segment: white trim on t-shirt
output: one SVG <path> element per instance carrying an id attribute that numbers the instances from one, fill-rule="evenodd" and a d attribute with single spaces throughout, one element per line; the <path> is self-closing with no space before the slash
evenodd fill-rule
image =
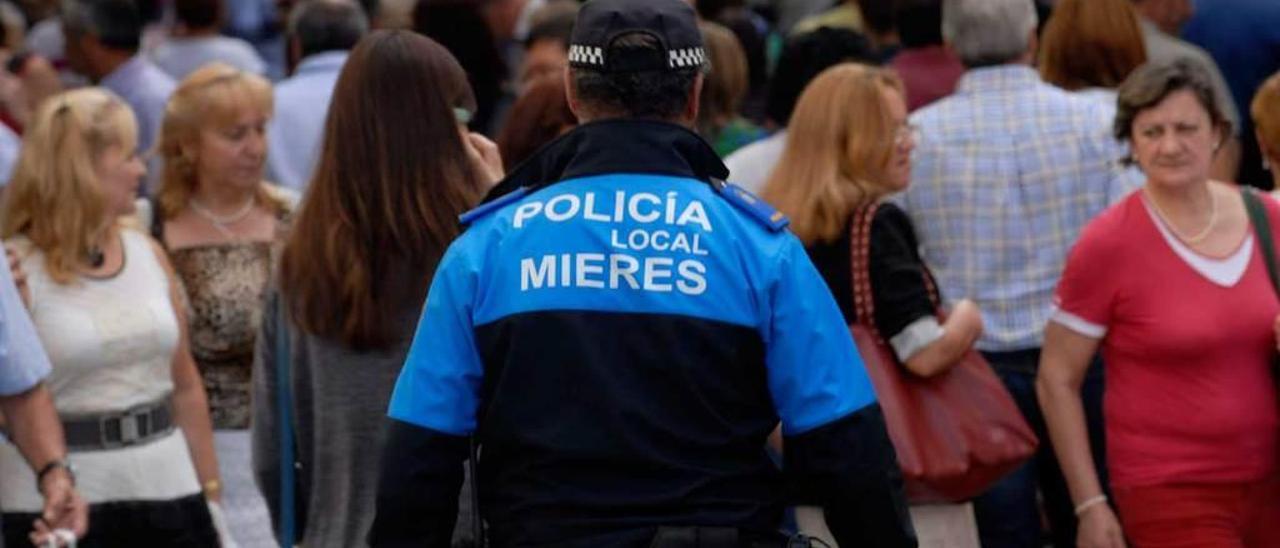
<path id="1" fill-rule="evenodd" d="M 1107 332 L 1107 326 L 1094 323 L 1087 320 L 1079 316 L 1058 308 L 1055 304 L 1049 320 L 1058 324 L 1080 335 L 1094 339 L 1103 339 Z"/>

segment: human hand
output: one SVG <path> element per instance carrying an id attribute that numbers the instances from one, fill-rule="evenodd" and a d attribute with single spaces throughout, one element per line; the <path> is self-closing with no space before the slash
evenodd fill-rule
<path id="1" fill-rule="evenodd" d="M 1083 511 L 1079 518 L 1077 541 L 1078 548 L 1126 548 L 1122 530 L 1115 515 L 1109 506 L 1104 503 L 1095 505 Z"/>
<path id="2" fill-rule="evenodd" d="M 70 476 L 65 469 L 55 469 L 45 477 L 40 487 L 45 503 L 41 517 L 35 521 L 34 529 L 28 537 L 36 546 L 64 546 L 70 543 L 65 533 L 59 531 L 68 531 L 76 538 L 83 537 L 88 528 L 88 506 L 75 489 Z"/>
<path id="3" fill-rule="evenodd" d="M 505 177 L 505 173 L 500 153 L 497 145 L 487 138 L 480 134 L 472 132 L 464 133 L 463 139 L 469 160 L 480 175 L 487 189 L 499 182 Z"/>

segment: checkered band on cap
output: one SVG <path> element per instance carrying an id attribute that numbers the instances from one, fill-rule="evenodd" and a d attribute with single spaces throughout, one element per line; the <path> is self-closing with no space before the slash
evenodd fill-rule
<path id="1" fill-rule="evenodd" d="M 700 47 L 677 49 L 668 51 L 670 67 L 673 68 L 698 67 L 704 64 L 706 60 L 704 49 Z"/>
<path id="2" fill-rule="evenodd" d="M 578 45 L 571 45 L 568 52 L 568 62 L 573 63 L 584 64 L 599 67 L 604 67 L 604 57 L 603 48 L 590 46 Z"/>

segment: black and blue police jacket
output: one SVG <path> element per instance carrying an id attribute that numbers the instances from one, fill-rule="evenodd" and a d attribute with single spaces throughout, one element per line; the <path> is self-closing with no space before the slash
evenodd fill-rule
<path id="1" fill-rule="evenodd" d="M 479 443 L 478 488 L 491 546 L 647 546 L 656 528 L 667 524 L 735 527 L 744 531 L 777 531 L 787 502 L 822 505 L 836 539 L 847 546 L 913 546 L 915 542 L 902 497 L 901 481 L 874 392 L 836 303 L 783 216 L 746 191 L 722 182 L 728 171 L 708 144 L 684 127 L 655 121 L 616 120 L 586 124 L 553 142 L 512 173 L 485 204 L 462 217 L 467 227 L 442 258 L 389 408 L 391 424 L 371 542 L 376 546 L 448 546 L 469 438 Z M 780 422 L 786 446 L 782 470 L 767 455 L 765 439 Z"/>

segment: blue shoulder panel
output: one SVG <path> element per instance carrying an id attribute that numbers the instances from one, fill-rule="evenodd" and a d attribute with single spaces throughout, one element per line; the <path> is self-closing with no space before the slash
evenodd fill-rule
<path id="1" fill-rule="evenodd" d="M 460 215 L 459 220 L 461 224 L 468 225 L 477 219 L 495 211 L 518 200 L 527 194 L 529 190 L 527 187 L 519 187 L 518 189 L 485 203 L 471 210 Z"/>
<path id="2" fill-rule="evenodd" d="M 781 231 L 789 224 L 789 219 L 766 202 L 748 191 L 732 183 L 716 181 L 715 187 L 725 199 L 774 232 Z"/>

